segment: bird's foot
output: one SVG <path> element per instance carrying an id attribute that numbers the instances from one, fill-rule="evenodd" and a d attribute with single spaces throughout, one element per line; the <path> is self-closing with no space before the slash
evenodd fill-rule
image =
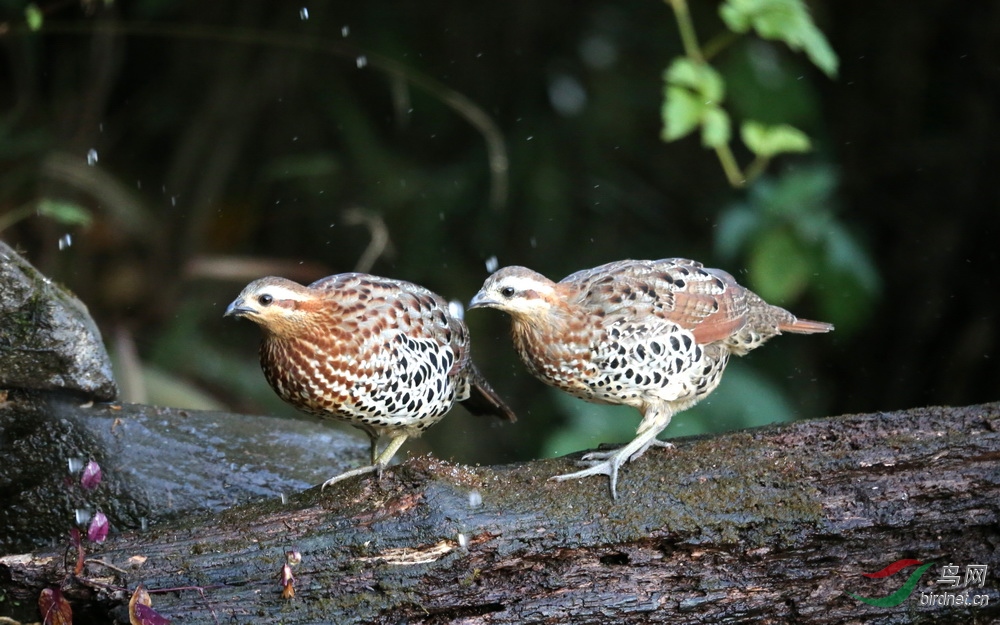
<path id="1" fill-rule="evenodd" d="M 376 472 L 380 476 L 384 466 L 377 464 L 366 466 L 351 470 L 333 477 L 324 482 L 321 486 L 321 490 L 333 484 L 356 476 L 370 474 L 368 473 Z"/>
<path id="2" fill-rule="evenodd" d="M 582 457 L 581 464 L 590 465 L 586 468 L 572 473 L 554 476 L 550 480 L 563 481 L 598 475 L 605 475 L 609 476 L 611 494 L 613 499 L 618 499 L 616 490 L 618 470 L 620 465 L 637 460 L 650 446 L 672 448 L 674 444 L 652 438 L 645 442 L 638 440 L 616 450 L 608 451 L 595 451 L 587 453 Z"/>
<path id="3" fill-rule="evenodd" d="M 582 478 L 597 475 L 608 475 L 610 482 L 610 488 L 613 500 L 617 498 L 616 490 L 618 469 L 627 459 L 619 452 L 612 454 L 603 461 L 591 460 L 585 456 L 584 463 L 592 465 L 587 468 L 571 473 L 554 476 L 548 479 L 556 481 L 563 481 Z"/>

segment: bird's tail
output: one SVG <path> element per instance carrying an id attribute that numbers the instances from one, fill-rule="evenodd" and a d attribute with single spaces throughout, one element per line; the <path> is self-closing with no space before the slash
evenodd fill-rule
<path id="1" fill-rule="evenodd" d="M 499 395 L 490 385 L 474 365 L 470 361 L 469 369 L 470 396 L 461 403 L 469 412 L 475 415 L 492 415 L 511 422 L 516 422 L 516 416 Z"/>
<path id="2" fill-rule="evenodd" d="M 779 323 L 778 328 L 780 332 L 786 332 L 807 334 L 831 332 L 835 327 L 829 323 L 804 319 L 799 319 L 793 316 L 790 321 L 783 321 Z"/>

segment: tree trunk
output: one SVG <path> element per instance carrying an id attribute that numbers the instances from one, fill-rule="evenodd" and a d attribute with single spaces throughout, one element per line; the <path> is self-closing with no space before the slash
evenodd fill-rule
<path id="1" fill-rule="evenodd" d="M 1000 616 L 1000 403 L 960 408 L 933 408 L 822 419 L 678 442 L 676 449 L 653 449 L 620 473 L 618 501 L 610 499 L 606 478 L 557 483 L 545 478 L 574 468 L 570 458 L 494 467 L 457 466 L 422 456 L 388 470 L 379 482 L 373 476 L 302 493 L 285 502 L 274 500 L 173 521 L 146 531 L 114 536 L 102 545 L 89 545 L 83 575 L 72 576 L 64 549 L 0 559 L 0 615 L 19 603 L 34 606 L 43 587 L 61 585 L 78 616 L 74 622 L 128 622 L 125 601 L 139 582 L 153 592 L 153 609 L 179 624 L 243 623 L 710 623 L 743 621 L 825 623 L 995 622 Z M 907 598 L 893 608 L 868 605 L 850 596 L 885 597 L 900 589 L 914 568 L 876 579 L 862 577 L 903 558 L 933 563 Z M 938 583 L 946 566 L 987 565 L 986 583 L 950 589 Z M 944 591 L 986 598 L 986 606 L 927 606 L 930 594 Z M 279 578 L 288 550 L 301 552 L 301 563 L 293 568 L 295 598 L 283 598 Z"/>

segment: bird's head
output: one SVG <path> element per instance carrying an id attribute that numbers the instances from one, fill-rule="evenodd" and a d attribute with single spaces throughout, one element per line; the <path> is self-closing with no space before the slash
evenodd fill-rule
<path id="1" fill-rule="evenodd" d="M 554 305 L 558 303 L 555 283 L 539 273 L 520 266 L 503 267 L 487 278 L 482 288 L 470 301 L 469 309 L 489 307 L 498 309 L 508 313 L 516 320 L 538 319 L 550 314 Z"/>
<path id="2" fill-rule="evenodd" d="M 241 317 L 255 322 L 268 334 L 280 337 L 289 336 L 301 331 L 302 326 L 309 323 L 309 315 L 317 298 L 308 288 L 290 280 L 277 277 L 266 277 L 254 281 L 247 285 L 233 302 L 227 308 L 223 316 Z"/>

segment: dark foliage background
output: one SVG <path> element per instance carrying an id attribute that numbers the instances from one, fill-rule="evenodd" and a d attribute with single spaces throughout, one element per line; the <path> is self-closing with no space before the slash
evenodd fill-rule
<path id="1" fill-rule="evenodd" d="M 793 123 L 814 137 L 816 151 L 782 159 L 749 191 L 729 188 L 714 156 L 692 138 L 669 144 L 660 141 L 661 72 L 681 48 L 669 6 L 653 0 L 483 3 L 218 1 L 42 2 L 43 27 L 36 33 L 24 26 L 24 2 L 0 1 L 0 220 L 28 207 L 55 206 L 56 219 L 34 214 L 5 224 L 0 235 L 86 302 L 103 328 L 129 400 L 269 412 L 289 411 L 272 396 L 256 365 L 257 328 L 221 320 L 222 310 L 248 280 L 273 272 L 304 281 L 358 267 L 423 284 L 450 298 L 468 301 L 486 277 L 488 260 L 529 266 L 552 277 L 618 258 L 688 256 L 728 270 L 756 289 L 797 280 L 782 303 L 800 315 L 838 323 L 832 336 L 781 338 L 732 367 L 712 400 L 676 419 L 671 434 L 728 429 L 793 418 L 996 400 L 1000 381 L 997 353 L 998 101 L 1000 84 L 1000 5 L 993 3 L 851 1 L 810 3 L 815 19 L 841 58 L 839 78 L 830 81 L 798 54 L 752 38 L 738 41 L 718 55 L 734 113 Z M 511 461 L 630 438 L 638 415 L 567 400 L 526 375 L 512 353 L 502 315 L 477 310 L 468 316 L 482 368 L 523 418 L 516 426 L 496 427 L 458 411 L 408 448 L 466 462 Z M 836 263 L 807 235 L 791 255 L 773 244 L 808 218 L 821 225 L 819 232 L 847 233 Z M 696 26 L 705 39 L 722 30 L 714 2 L 692 3 Z M 57 216 L 64 206 L 86 209 L 92 223 L 73 226 Z M 750 215 L 768 227 L 741 231 L 733 215 Z M 762 257 L 768 271 L 746 273 Z"/>

